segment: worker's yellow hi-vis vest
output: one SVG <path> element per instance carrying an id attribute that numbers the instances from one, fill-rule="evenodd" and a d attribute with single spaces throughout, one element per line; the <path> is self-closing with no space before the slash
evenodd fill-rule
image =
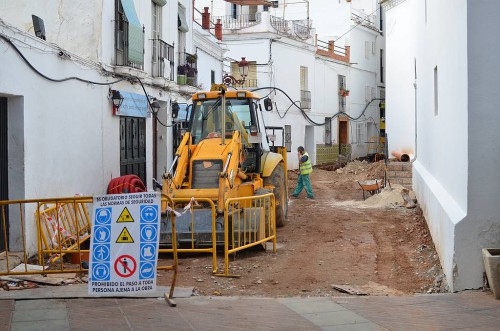
<path id="1" fill-rule="evenodd" d="M 305 153 L 300 157 L 305 156 L 309 157 L 308 158 L 306 162 L 300 163 L 300 172 L 303 176 L 304 175 L 312 173 L 312 166 L 310 158 L 307 152 L 303 152 Z"/>

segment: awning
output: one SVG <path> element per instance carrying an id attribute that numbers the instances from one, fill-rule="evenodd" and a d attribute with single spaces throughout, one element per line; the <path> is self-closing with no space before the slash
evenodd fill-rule
<path id="1" fill-rule="evenodd" d="M 143 39 L 143 30 L 135 10 L 134 4 L 133 0 L 120 0 L 128 22 L 128 60 L 133 63 L 140 64 L 144 64 L 143 51 L 144 44 Z"/>
<path id="2" fill-rule="evenodd" d="M 152 0 L 152 2 L 160 6 L 165 6 L 167 2 L 167 0 Z"/>
<path id="3" fill-rule="evenodd" d="M 255 5 L 272 6 L 272 5 L 269 1 L 263 0 L 225 0 L 225 1 L 233 4 L 242 5 Z"/>
<path id="4" fill-rule="evenodd" d="M 178 30 L 182 31 L 183 32 L 188 32 L 189 30 L 189 26 L 186 17 L 186 8 L 180 5 L 178 7 Z"/>

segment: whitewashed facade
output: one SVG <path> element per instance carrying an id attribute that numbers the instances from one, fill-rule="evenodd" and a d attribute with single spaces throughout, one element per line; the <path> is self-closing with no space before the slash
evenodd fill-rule
<path id="1" fill-rule="evenodd" d="M 413 186 L 423 210 L 450 287 L 454 291 L 482 287 L 484 271 L 481 248 L 500 247 L 500 206 L 497 201 L 500 178 L 498 171 L 499 146 L 496 142 L 500 134 L 497 126 L 500 116 L 496 108 L 500 97 L 497 91 L 499 87 L 497 57 L 500 44 L 495 25 L 499 18 L 500 3 L 493 1 L 406 1 L 386 1 L 387 17 L 387 127 L 390 150 L 406 150 L 414 153 L 413 174 Z"/>
<path id="2" fill-rule="evenodd" d="M 171 125 L 171 102 L 187 102 L 193 92 L 198 90 L 196 86 L 178 85 L 175 69 L 185 58 L 184 52 L 198 55 L 198 80 L 195 85 L 211 86 L 211 72 L 215 70 L 217 78 L 222 76 L 222 58 L 224 50 L 217 44 L 213 36 L 197 32 L 192 20 L 192 0 L 170 1 L 109 0 L 71 1 L 54 0 L 46 1 L 24 0 L 12 2 L 0 2 L 0 108 L 2 122 L 0 126 L 1 141 L 7 142 L 0 159 L 2 172 L 0 180 L 1 192 L 0 200 L 72 196 L 77 193 L 87 195 L 104 194 L 111 179 L 126 174 L 140 174 L 149 189 L 153 189 L 152 178 L 160 178 L 172 152 L 167 148 L 171 133 L 163 124 Z M 142 56 L 142 63 L 120 62 L 117 55 L 117 41 L 123 34 L 118 34 L 117 17 L 121 17 L 130 25 L 136 21 L 143 49 L 129 57 Z M 123 105 L 119 116 L 113 111 L 110 90 L 144 98 L 139 103 L 145 113 L 126 115 Z M 130 167 L 124 170 L 124 135 L 132 131 L 138 135 L 131 156 L 127 160 Z M 21 248 L 20 225 L 13 222 L 10 226 L 10 248 L 14 250 Z M 146 94 L 160 102 L 156 127 L 147 104 Z M 46 40 L 36 37 L 32 14 L 40 17 L 44 23 Z M 35 227 L 30 218 L 26 225 L 28 245 L 34 249 Z M 171 55 L 159 58 L 158 48 L 170 44 Z M 125 29 L 129 34 L 129 51 L 133 43 L 131 30 Z M 136 161 L 142 164 L 140 172 L 131 164 Z M 116 8 L 124 8 L 123 16 L 117 16 Z M 181 15 L 185 15 L 182 29 L 178 24 Z M 80 78 L 56 82 L 48 79 L 59 80 L 70 77 Z M 145 91 L 136 78 L 141 78 Z M 27 215 L 33 215 L 33 211 L 26 211 Z M 164 66 L 158 66 L 160 60 Z"/>
<path id="3" fill-rule="evenodd" d="M 367 142 L 370 137 L 380 136 L 380 100 L 383 96 L 384 84 L 380 72 L 380 49 L 384 49 L 384 39 L 380 32 L 379 16 L 380 8 L 376 1 L 355 0 L 348 2 L 317 1 L 288 3 L 286 8 L 280 0 L 277 7 L 251 6 L 234 5 L 224 1 L 197 0 L 194 5 L 201 11 L 204 6 L 214 11 L 212 21 L 220 18 L 223 26 L 223 42 L 229 50 L 225 56 L 229 59 L 224 68 L 228 73 L 237 76 L 234 63 L 244 57 L 256 68 L 255 85 L 242 86 L 248 89 L 258 88 L 259 95 L 265 96 L 272 91 L 261 88 L 274 87 L 284 90 L 293 101 L 304 101 L 301 90 L 309 91 L 310 95 L 310 106 L 305 112 L 312 122 L 301 113 L 283 93 L 277 91 L 269 94 L 275 103 L 274 111 L 266 114 L 266 125 L 286 127 L 291 133 L 289 169 L 298 167 L 295 152 L 298 146 L 303 145 L 311 156 L 314 164 L 335 161 L 339 152 L 353 158 L 366 156 L 369 152 Z M 328 48 L 328 42 L 335 40 L 335 54 L 340 55 L 345 54 L 346 46 L 351 49 L 349 59 L 329 56 L 323 52 Z M 344 98 L 345 105 L 340 106 L 339 75 L 344 77 L 345 85 L 350 91 L 349 96 Z M 340 110 L 354 119 L 363 114 L 358 120 L 340 121 L 336 115 Z M 331 122 L 331 126 L 320 125 L 326 122 Z"/>

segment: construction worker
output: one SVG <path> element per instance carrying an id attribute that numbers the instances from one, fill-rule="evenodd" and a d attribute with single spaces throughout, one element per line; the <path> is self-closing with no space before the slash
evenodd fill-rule
<path id="1" fill-rule="evenodd" d="M 299 146 L 297 150 L 298 151 L 299 167 L 300 172 L 299 175 L 297 185 L 292 195 L 294 197 L 298 197 L 301 192 L 304 187 L 307 194 L 307 198 L 314 199 L 312 188 L 309 176 L 312 172 L 312 166 L 310 158 L 308 154 L 302 146 Z"/>

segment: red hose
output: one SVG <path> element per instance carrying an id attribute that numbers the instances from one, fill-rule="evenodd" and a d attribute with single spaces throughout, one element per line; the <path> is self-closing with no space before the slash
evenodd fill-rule
<path id="1" fill-rule="evenodd" d="M 146 191 L 146 187 L 142 181 L 138 176 L 134 175 L 127 175 L 114 178 L 109 182 L 107 190 L 107 194 L 116 194 L 131 193 L 144 192 Z"/>

